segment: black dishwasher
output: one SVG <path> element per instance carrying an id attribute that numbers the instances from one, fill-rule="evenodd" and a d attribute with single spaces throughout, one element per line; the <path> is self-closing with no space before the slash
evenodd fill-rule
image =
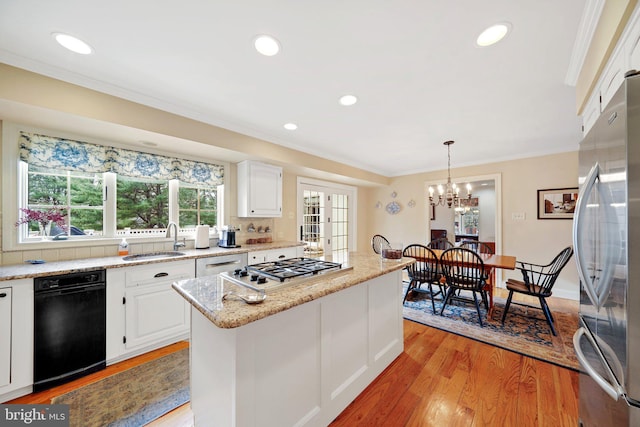
<path id="1" fill-rule="evenodd" d="M 105 270 L 96 270 L 45 277 L 34 279 L 34 391 L 39 391 L 71 380 L 104 368 L 106 364 L 106 275 Z"/>

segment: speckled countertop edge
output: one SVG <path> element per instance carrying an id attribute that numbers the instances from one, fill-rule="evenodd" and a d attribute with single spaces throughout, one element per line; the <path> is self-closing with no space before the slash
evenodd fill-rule
<path id="1" fill-rule="evenodd" d="M 230 249 L 215 247 L 207 249 L 187 249 L 181 250 L 185 255 L 164 258 L 146 259 L 131 261 L 124 261 L 122 256 L 117 256 L 50 262 L 42 264 L 19 264 L 0 266 L 0 281 L 39 277 L 49 275 L 66 274 L 105 268 L 120 268 L 146 264 L 150 264 L 207 257 L 228 255 L 299 246 L 303 246 L 301 242 L 282 241 L 265 244 L 259 244 Z"/>
<path id="2" fill-rule="evenodd" d="M 259 304 L 247 304 L 237 299 L 226 299 L 222 302 L 222 295 L 228 291 L 228 282 L 222 283 L 220 279 L 214 276 L 183 280 L 172 284 L 173 288 L 217 327 L 229 329 L 239 327 L 322 297 L 348 288 L 366 281 L 403 268 L 416 261 L 412 258 L 403 258 L 399 261 L 389 262 L 383 262 L 378 255 L 362 253 L 350 253 L 348 263 L 353 269 L 335 275 L 331 275 L 267 293 L 267 297 L 265 301 Z"/>

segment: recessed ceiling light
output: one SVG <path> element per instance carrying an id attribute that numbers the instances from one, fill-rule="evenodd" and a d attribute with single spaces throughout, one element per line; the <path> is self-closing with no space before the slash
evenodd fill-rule
<path id="1" fill-rule="evenodd" d="M 506 36 L 510 29 L 511 25 L 508 23 L 500 23 L 492 26 L 484 30 L 478 37 L 476 41 L 477 45 L 483 47 L 489 46 L 494 44 L 501 40 Z"/>
<path id="2" fill-rule="evenodd" d="M 350 106 L 355 104 L 358 100 L 356 96 L 352 95 L 344 95 L 339 99 L 339 103 L 344 106 Z"/>
<path id="3" fill-rule="evenodd" d="M 79 54 L 83 54 L 85 55 L 93 53 L 93 49 L 89 45 L 83 41 L 73 36 L 67 34 L 59 33 L 53 33 L 52 35 L 58 43 L 69 50 Z"/>
<path id="4" fill-rule="evenodd" d="M 292 123 L 286 123 L 284 126 L 285 129 L 290 130 L 295 130 L 299 127 L 296 124 Z"/>
<path id="5" fill-rule="evenodd" d="M 273 56 L 277 54 L 280 49 L 280 45 L 278 41 L 274 38 L 270 36 L 266 35 L 261 35 L 256 37 L 254 41 L 254 45 L 257 51 L 262 54 L 266 56 Z"/>

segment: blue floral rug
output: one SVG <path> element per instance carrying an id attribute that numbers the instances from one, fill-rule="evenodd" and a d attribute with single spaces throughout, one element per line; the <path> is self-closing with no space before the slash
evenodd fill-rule
<path id="1" fill-rule="evenodd" d="M 492 318 L 488 320 L 484 305 L 480 302 L 481 312 L 484 328 L 479 325 L 477 311 L 470 292 L 468 291 L 469 301 L 454 301 L 446 306 L 442 316 L 439 314 L 442 306 L 441 296 L 434 297 L 436 314 L 433 314 L 431 300 L 428 294 L 419 292 L 410 292 L 403 309 L 404 318 L 442 330 L 463 336 L 574 370 L 578 370 L 579 366 L 573 347 L 572 337 L 578 326 L 578 314 L 556 311 L 552 311 L 555 321 L 557 336 L 553 336 L 540 308 L 533 306 L 512 303 L 503 326 L 501 321 L 505 300 L 501 298 L 494 298 L 494 310 Z"/>
<path id="2" fill-rule="evenodd" d="M 69 427 L 101 426 L 134 427 L 142 426 L 189 401 L 189 349 L 186 348 L 115 374 L 52 399 L 52 403 L 69 405 L 70 412 Z"/>

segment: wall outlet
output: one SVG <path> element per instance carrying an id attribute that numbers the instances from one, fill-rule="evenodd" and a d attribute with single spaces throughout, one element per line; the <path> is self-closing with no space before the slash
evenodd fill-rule
<path id="1" fill-rule="evenodd" d="M 512 213 L 512 220 L 515 221 L 524 221 L 526 217 L 525 213 L 523 212 L 519 212 L 521 213 Z"/>

